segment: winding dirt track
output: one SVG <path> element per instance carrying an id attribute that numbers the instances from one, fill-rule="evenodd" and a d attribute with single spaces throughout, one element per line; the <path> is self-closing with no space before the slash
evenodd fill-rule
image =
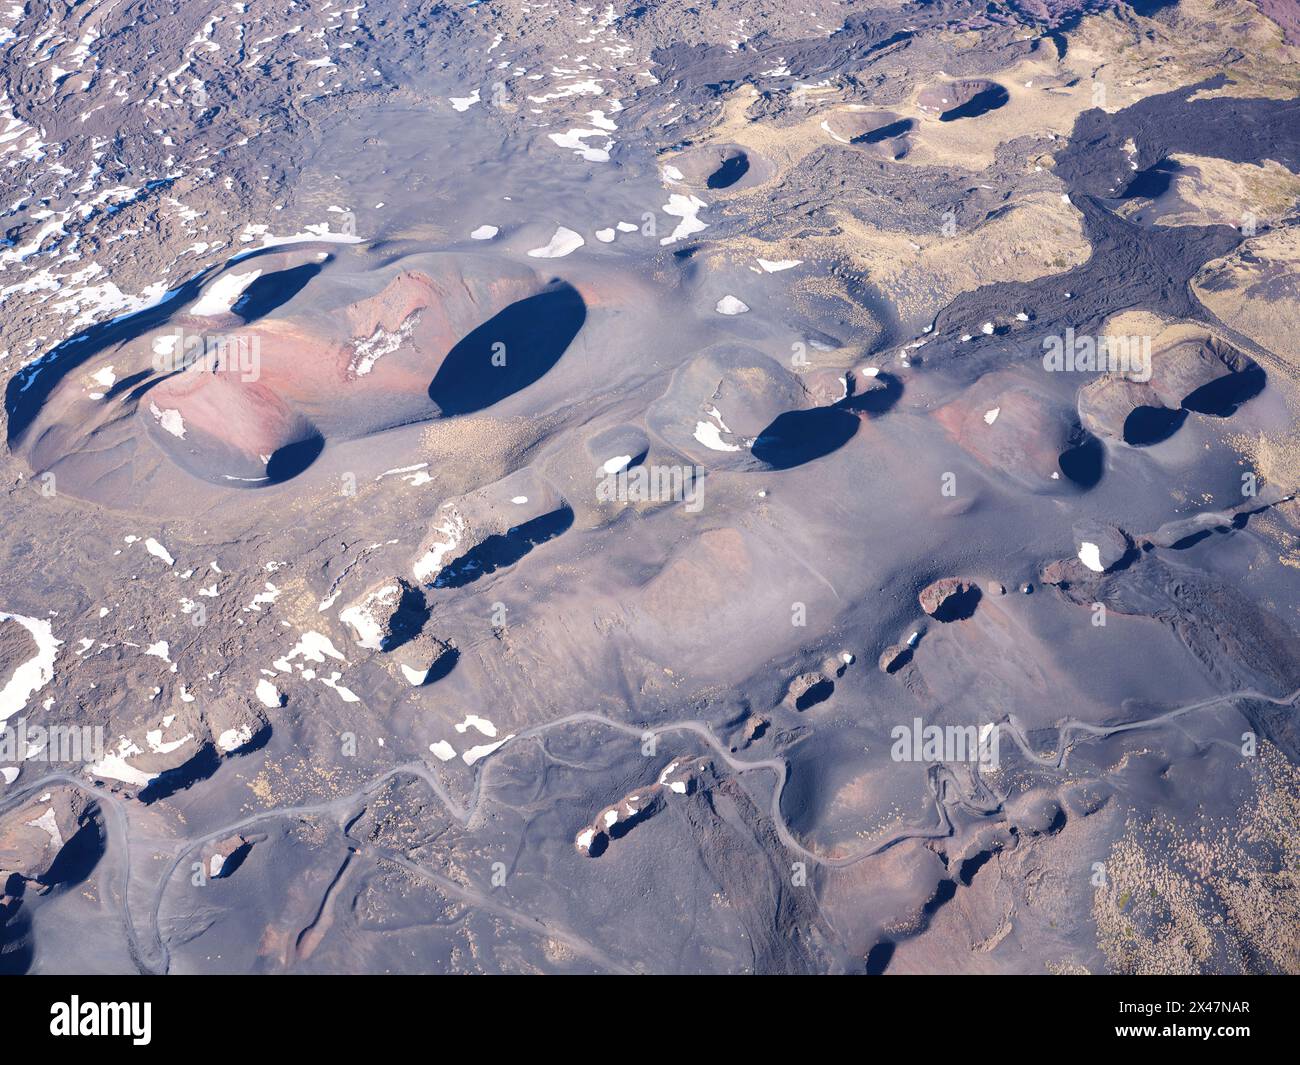
<path id="1" fill-rule="evenodd" d="M 199 847 L 271 820 L 332 815 L 343 832 L 359 812 L 358 806 L 395 776 L 416 776 L 430 787 L 456 822 L 468 829 L 479 806 L 482 782 L 493 763 L 493 752 L 476 778 L 468 808 L 457 802 L 422 760 L 392 768 L 351 792 L 321 802 L 267 809 L 198 836 L 175 841 L 177 852 L 156 885 L 147 920 L 147 941 L 142 942 L 127 899 L 131 873 L 129 816 L 124 801 L 68 773 L 52 773 L 18 789 L 0 805 L 2 813 L 51 783 L 66 783 L 93 795 L 108 810 L 109 853 L 120 852 L 120 892 L 123 924 L 132 958 L 141 973 L 167 973 L 171 956 L 161 931 L 160 916 L 166 892 L 178 867 Z M 515 741 L 536 738 L 553 729 L 575 724 L 597 724 L 634 738 L 684 732 L 698 736 L 735 773 L 767 769 L 777 776 L 769 810 L 780 841 L 804 861 L 830 868 L 845 868 L 908 840 L 941 838 L 952 833 L 948 805 L 956 804 L 986 815 L 1000 811 L 1001 800 L 981 806 L 963 795 L 949 800 L 949 788 L 958 786 L 957 777 L 943 765 L 934 766 L 927 780 L 938 818 L 937 826 L 905 829 L 848 856 L 830 858 L 806 849 L 792 834 L 781 810 L 781 797 L 790 772 L 788 763 L 780 759 L 745 760 L 736 758 L 703 721 L 693 720 L 643 729 L 588 712 L 577 712 L 517 733 Z M 1182 705 L 1154 717 L 1112 726 L 1098 726 L 1071 719 L 1059 726 L 1057 748 L 1051 755 L 1040 755 L 1031 748 L 1019 723 L 1012 717 L 995 725 L 999 733 L 1006 731 L 1027 758 L 1043 768 L 1063 770 L 1075 735 L 1101 738 L 1149 727 L 1190 713 L 1220 707 L 1245 698 L 1292 706 L 1300 699 L 1300 688 L 1283 698 L 1248 689 Z M 450 896 L 503 917 L 520 928 L 561 941 L 578 954 L 613 972 L 633 971 L 572 932 L 503 904 L 499 899 L 452 880 L 387 848 L 357 848 L 371 851 L 373 856 L 432 882 Z"/>

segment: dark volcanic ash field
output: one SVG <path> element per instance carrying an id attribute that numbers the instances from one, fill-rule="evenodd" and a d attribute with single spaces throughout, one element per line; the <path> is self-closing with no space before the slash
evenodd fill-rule
<path id="1" fill-rule="evenodd" d="M 1056 2 L 603 4 L 97 0 L 0 11 L 0 384 L 5 392 L 0 569 L 0 972 L 1294 973 L 1300 971 L 1300 390 L 1300 55 L 1293 2 Z"/>

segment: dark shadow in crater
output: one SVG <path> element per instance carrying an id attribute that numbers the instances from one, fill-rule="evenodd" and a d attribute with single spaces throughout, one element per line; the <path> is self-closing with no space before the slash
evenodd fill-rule
<path id="1" fill-rule="evenodd" d="M 1198 413 L 1223 418 L 1232 416 L 1240 406 L 1260 393 L 1265 386 L 1267 378 L 1263 369 L 1257 365 L 1253 365 L 1244 370 L 1227 374 L 1198 388 L 1182 400 L 1183 409 Z"/>
<path id="2" fill-rule="evenodd" d="M 561 282 L 543 292 L 514 303 L 462 339 L 445 358 L 428 389 L 428 395 L 445 417 L 483 410 L 535 383 L 555 366 L 586 321 L 586 306 L 575 287 Z"/>
<path id="3" fill-rule="evenodd" d="M 804 711 L 829 699 L 835 688 L 834 682 L 828 679 L 823 679 L 810 687 L 796 699 L 795 708 L 799 711 Z"/>
<path id="4" fill-rule="evenodd" d="M 68 887 L 78 885 L 87 879 L 103 855 L 105 848 L 105 838 L 97 817 L 92 817 L 83 823 L 57 856 L 45 876 L 41 878 L 44 883 Z"/>
<path id="5" fill-rule="evenodd" d="M 1128 0 L 1129 5 L 1135 13 L 1143 17 L 1149 17 L 1163 9 L 1177 4 L 1178 0 Z"/>
<path id="6" fill-rule="evenodd" d="M 1113 574 L 1121 572 L 1132 566 L 1142 555 L 1142 550 L 1135 545 L 1127 548 L 1121 557 L 1107 568 L 1107 574 Z M 1063 583 L 1062 587 L 1066 587 Z"/>
<path id="7" fill-rule="evenodd" d="M 938 119 L 943 123 L 968 118 L 978 117 L 1004 106 L 1009 100 L 1009 94 L 1003 86 L 994 84 L 976 93 L 967 101 L 941 114 Z"/>
<path id="8" fill-rule="evenodd" d="M 1214 535 L 1226 535 L 1233 531 L 1239 531 L 1247 527 L 1250 515 L 1243 513 L 1235 514 L 1227 526 L 1214 526 L 1200 529 L 1176 541 L 1169 545 L 1171 550 L 1185 550 Z"/>
<path id="9" fill-rule="evenodd" d="M 1101 441 L 1081 427 L 1077 427 L 1069 439 L 1067 449 L 1058 456 L 1058 464 L 1065 477 L 1075 485 L 1086 490 L 1095 487 L 1103 478 L 1105 466 L 1105 449 Z"/>
<path id="10" fill-rule="evenodd" d="M 562 534 L 573 524 L 574 514 L 570 507 L 563 507 L 510 529 L 504 534 L 490 536 L 443 569 L 434 582 L 434 588 L 461 588 L 499 569 L 515 564 L 536 547 Z"/>
<path id="11" fill-rule="evenodd" d="M 1185 550 L 1208 538 L 1218 530 L 1206 528 L 1191 534 L 1171 544 L 1170 547 L 1173 550 Z"/>
<path id="12" fill-rule="evenodd" d="M 841 447 L 850 440 L 857 431 L 859 420 L 854 414 L 838 406 L 786 412 L 780 415 L 758 435 L 751 448 L 752 455 L 775 470 L 794 468 L 829 454 Z"/>
<path id="13" fill-rule="evenodd" d="M 232 751 L 226 753 L 226 758 L 243 757 L 263 748 L 268 744 L 273 732 L 271 724 L 262 724 L 252 735 L 248 741 Z"/>
<path id="14" fill-rule="evenodd" d="M 1152 406 L 1138 406 L 1132 410 L 1125 420 L 1122 432 L 1124 441 L 1131 446 L 1138 447 L 1150 446 L 1164 441 L 1173 436 L 1185 421 L 1187 414 L 1186 410 Z"/>
<path id="15" fill-rule="evenodd" d="M 875 379 L 878 386 L 862 393 L 852 393 L 841 400 L 835 406 L 845 409 L 870 414 L 880 414 L 892 408 L 903 394 L 903 385 L 900 379 L 890 373 L 879 373 Z"/>
<path id="16" fill-rule="evenodd" d="M 939 882 L 932 897 L 925 903 L 922 913 L 927 920 L 935 914 L 945 905 L 955 897 L 957 888 L 956 882 L 949 879 L 939 880 Z"/>
<path id="17" fill-rule="evenodd" d="M 904 118 L 871 131 L 853 139 L 852 144 L 874 144 L 900 136 L 911 131 L 915 125 L 915 120 Z"/>
<path id="18" fill-rule="evenodd" d="M 1123 199 L 1141 198 L 1154 199 L 1164 194 L 1169 189 L 1173 177 L 1180 169 L 1180 165 L 1171 160 L 1163 160 L 1138 173 L 1130 180 L 1122 195 Z"/>
<path id="19" fill-rule="evenodd" d="M 612 840 L 624 837 L 637 825 L 645 821 L 658 812 L 659 803 L 651 803 L 639 809 L 635 813 L 622 817 L 607 830 L 608 837 Z"/>
<path id="20" fill-rule="evenodd" d="M 947 623 L 969 619 L 974 616 L 982 595 L 981 590 L 976 586 L 972 585 L 964 591 L 950 595 L 934 613 L 933 617 L 940 622 Z"/>
<path id="21" fill-rule="evenodd" d="M 227 879 L 235 873 L 251 853 L 252 843 L 244 843 L 225 857 L 219 872 L 213 879 Z"/>
<path id="22" fill-rule="evenodd" d="M 92 326 L 57 345 L 41 357 L 14 373 L 6 385 L 5 408 L 8 415 L 6 438 L 11 448 L 25 433 L 64 377 L 114 345 L 137 337 L 164 323 L 176 308 L 196 298 L 210 271 L 204 271 L 169 293 L 154 307 Z"/>
<path id="23" fill-rule="evenodd" d="M 623 469 L 629 471 L 643 465 L 648 455 L 648 449 L 643 449 L 638 454 L 634 455 Z"/>
<path id="24" fill-rule="evenodd" d="M 249 323 L 275 310 L 290 300 L 307 286 L 314 277 L 320 273 L 323 264 L 312 262 L 258 277 L 246 288 L 232 308 L 233 312 Z"/>
<path id="25" fill-rule="evenodd" d="M 726 158 L 718 168 L 707 177 L 706 186 L 711 189 L 724 189 L 733 185 L 738 181 L 748 172 L 750 165 L 747 157 L 739 152 Z"/>
<path id="26" fill-rule="evenodd" d="M 883 975 L 891 961 L 895 951 L 895 944 L 889 940 L 883 940 L 871 948 L 866 959 L 866 975 Z"/>
<path id="27" fill-rule="evenodd" d="M 885 670 L 887 674 L 894 674 L 906 666 L 912 660 L 914 652 L 912 648 L 904 646 Z"/>
<path id="28" fill-rule="evenodd" d="M 7 909 L 0 907 L 0 976 L 24 975 L 28 972 L 34 959 L 34 946 L 31 939 L 31 927 L 29 919 L 21 911 L 22 903 L 16 897 L 22 890 L 22 881 L 15 874 L 11 879 L 17 882 L 17 886 L 0 884 L 12 900 L 7 900 Z"/>
<path id="29" fill-rule="evenodd" d="M 220 766 L 220 758 L 213 746 L 204 746 L 196 755 L 183 765 L 163 772 L 138 793 L 137 797 L 141 803 L 148 804 L 170 796 L 212 776 Z"/>
<path id="30" fill-rule="evenodd" d="M 452 647 L 445 651 L 432 665 L 425 679 L 419 687 L 423 687 L 435 683 L 450 674 L 458 662 L 460 655 L 458 648 Z"/>
<path id="31" fill-rule="evenodd" d="M 962 885 L 969 886 L 975 875 L 993 856 L 994 852 L 990 849 L 979 852 L 973 856 L 962 861 L 958 874 Z"/>
<path id="32" fill-rule="evenodd" d="M 21 439 L 61 381 L 71 372 L 86 364 L 114 345 L 135 339 L 167 322 L 172 314 L 198 297 L 204 285 L 221 271 L 214 267 L 200 271 L 166 294 L 156 305 L 93 325 L 60 343 L 39 358 L 16 372 L 8 381 L 5 391 L 5 409 L 8 415 L 6 439 L 11 448 Z M 263 255 L 274 255 L 280 250 L 275 246 L 236 256 L 228 264 L 248 263 Z M 286 275 L 302 278 L 293 268 L 270 276 L 268 284 L 278 279 L 282 286 Z M 307 264 L 318 270 L 320 264 Z"/>
<path id="33" fill-rule="evenodd" d="M 283 483 L 304 472 L 319 456 L 324 449 L 325 439 L 317 433 L 303 439 L 277 449 L 271 456 L 266 466 L 266 480 L 255 482 L 227 482 L 232 485 L 244 484 L 249 487 L 261 487 Z"/>
<path id="34" fill-rule="evenodd" d="M 135 390 L 133 394 L 128 397 L 128 402 L 136 402 L 159 382 L 150 380 L 151 371 L 145 370 L 118 379 L 104 393 L 104 404 L 110 404 L 120 399 L 127 393 Z"/>
<path id="35" fill-rule="evenodd" d="M 418 635 L 431 616 L 432 612 L 424 596 L 418 589 L 408 588 L 403 592 L 390 623 L 390 634 L 383 642 L 382 651 L 391 651 L 402 646 Z"/>

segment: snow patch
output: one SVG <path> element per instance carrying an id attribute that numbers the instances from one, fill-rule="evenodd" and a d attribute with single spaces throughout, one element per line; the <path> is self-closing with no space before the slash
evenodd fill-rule
<path id="1" fill-rule="evenodd" d="M 1089 569 L 1095 572 L 1104 572 L 1105 568 L 1100 559 L 1100 550 L 1098 545 L 1088 542 L 1082 542 L 1078 554 L 1079 560 Z"/>
<path id="2" fill-rule="evenodd" d="M 226 753 L 230 753 L 239 749 L 249 742 L 252 737 L 252 728 L 248 724 L 235 728 L 225 730 L 217 737 L 216 742 L 219 749 Z"/>
<path id="3" fill-rule="evenodd" d="M 672 244 L 709 227 L 706 223 L 699 221 L 698 214 L 701 209 L 707 206 L 706 202 L 694 195 L 672 194 L 663 209 L 664 213 L 681 219 L 671 234 L 667 237 L 661 239 L 660 244 L 664 246 Z"/>
<path id="4" fill-rule="evenodd" d="M 401 671 L 408 682 L 412 686 L 418 687 L 425 683 L 430 671 L 429 669 L 421 670 L 417 670 L 403 663 L 400 666 Z"/>
<path id="5" fill-rule="evenodd" d="M 189 313 L 195 316 L 204 317 L 218 316 L 229 313 L 242 294 L 263 273 L 259 268 L 245 273 L 227 273 L 220 277 L 201 297 L 190 309 Z"/>
<path id="6" fill-rule="evenodd" d="M 581 235 L 566 227 L 561 226 L 556 229 L 555 233 L 548 244 L 541 248 L 533 249 L 526 252 L 530 257 L 541 258 L 557 258 L 566 256 L 585 244 L 585 240 Z"/>
<path id="7" fill-rule="evenodd" d="M 149 406 L 150 412 L 163 430 L 180 439 L 185 439 L 186 428 L 180 411 L 176 409 L 161 409 L 151 401 Z"/>
<path id="8" fill-rule="evenodd" d="M 491 721 L 473 714 L 468 714 L 464 721 L 455 725 L 456 732 L 464 734 L 470 727 L 474 728 L 487 737 L 494 738 L 498 735 L 498 730 Z"/>
<path id="9" fill-rule="evenodd" d="M 48 620 L 32 618 L 14 614 L 0 613 L 0 622 L 12 620 L 23 626 L 36 642 L 38 650 L 33 657 L 16 668 L 0 693 L 0 723 L 25 708 L 30 697 L 53 679 L 57 649 L 63 642 L 53 637 L 51 624 Z"/>
<path id="10" fill-rule="evenodd" d="M 472 747 L 461 754 L 462 759 L 466 765 L 472 765 L 481 759 L 489 755 L 501 747 L 514 736 L 511 734 L 494 743 Z"/>
<path id="11" fill-rule="evenodd" d="M 274 683 L 267 679 L 263 678 L 258 681 L 255 691 L 256 696 L 263 705 L 269 708 L 279 708 L 283 703 L 283 697 Z"/>

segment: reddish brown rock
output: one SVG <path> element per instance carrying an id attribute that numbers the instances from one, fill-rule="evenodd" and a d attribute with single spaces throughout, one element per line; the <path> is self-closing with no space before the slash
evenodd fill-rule
<path id="1" fill-rule="evenodd" d="M 918 597 L 921 607 L 929 615 L 941 621 L 959 620 L 972 614 L 980 594 L 977 585 L 959 578 L 942 578 L 923 588 Z"/>
<path id="2" fill-rule="evenodd" d="M 35 882 L 42 891 L 61 880 L 59 858 L 70 850 L 77 853 L 86 845 L 102 846 L 98 803 L 78 789 L 64 785 L 56 785 L 0 817 L 0 890 L 8 890 L 6 884 L 16 883 L 20 895 L 23 882 Z"/>

